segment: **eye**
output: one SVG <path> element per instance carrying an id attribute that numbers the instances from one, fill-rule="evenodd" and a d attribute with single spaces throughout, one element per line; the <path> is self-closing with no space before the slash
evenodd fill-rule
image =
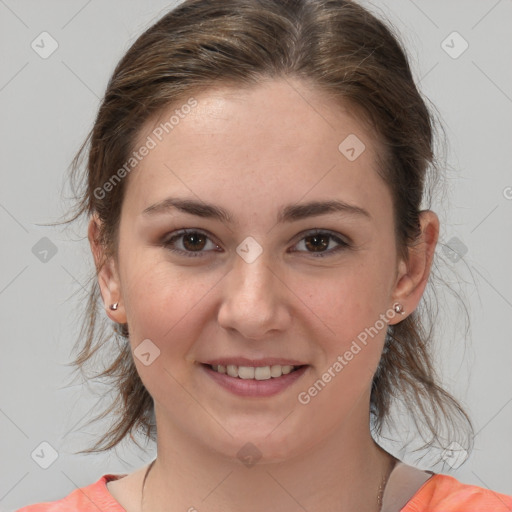
<path id="1" fill-rule="evenodd" d="M 219 249 L 218 245 L 213 242 L 207 234 L 201 231 L 189 229 L 190 230 L 185 229 L 178 232 L 171 237 L 163 241 L 163 245 L 172 252 L 188 257 L 194 257 L 201 256 L 205 251 L 203 249 L 210 244 L 210 249 L 214 250 Z"/>
<path id="2" fill-rule="evenodd" d="M 162 245 L 172 252 L 188 257 L 198 257 L 211 250 L 218 252 L 222 250 L 205 232 L 193 229 L 182 229 L 163 241 Z M 316 257 L 326 257 L 350 247 L 350 244 L 338 236 L 328 231 L 315 229 L 306 233 L 296 246 L 302 246 L 307 250 L 293 250 L 290 252 L 307 252 Z"/>
<path id="3" fill-rule="evenodd" d="M 306 248 L 306 252 L 308 252 L 315 257 L 323 257 L 330 256 L 342 250 L 350 247 L 350 244 L 334 234 L 328 231 L 313 230 L 306 233 L 304 237 L 299 242 L 297 246 L 302 246 Z M 302 252 L 304 251 L 293 251 L 291 252 Z M 332 243 L 332 242 L 334 242 L 334 248 Z"/>

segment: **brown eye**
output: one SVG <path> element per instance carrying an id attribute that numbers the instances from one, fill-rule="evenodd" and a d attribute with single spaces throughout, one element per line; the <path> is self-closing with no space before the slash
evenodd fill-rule
<path id="1" fill-rule="evenodd" d="M 311 235 L 305 238 L 305 245 L 308 250 L 312 250 L 314 252 L 321 252 L 328 248 L 330 235 L 324 235 Z"/>
<path id="2" fill-rule="evenodd" d="M 208 235 L 200 231 L 194 230 L 184 230 L 167 239 L 162 244 L 171 251 L 188 257 L 202 256 L 206 251 L 204 249 L 210 244 L 209 250 L 214 250 L 219 247 L 212 241 Z"/>
<path id="3" fill-rule="evenodd" d="M 201 233 L 192 232 L 187 234 L 183 235 L 183 244 L 186 250 L 190 250 L 192 251 L 199 250 L 203 249 L 206 244 L 207 237 Z"/>
<path id="4" fill-rule="evenodd" d="M 329 232 L 316 230 L 308 233 L 298 242 L 297 246 L 303 244 L 306 251 L 316 257 L 320 257 L 329 256 L 351 246 L 339 237 Z M 305 252 L 303 251 L 292 251 L 295 252 Z"/>

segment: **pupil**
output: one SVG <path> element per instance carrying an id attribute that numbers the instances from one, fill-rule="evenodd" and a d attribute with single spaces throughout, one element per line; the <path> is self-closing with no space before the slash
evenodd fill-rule
<path id="1" fill-rule="evenodd" d="M 324 249 L 328 247 L 328 236 L 322 235 L 314 235 L 306 238 L 306 245 L 308 246 L 308 250 L 311 246 L 315 250 L 312 252 L 320 252 L 316 249 Z M 309 244 L 308 240 L 313 240 L 313 244 Z"/>
<path id="2" fill-rule="evenodd" d="M 192 233 L 194 234 L 187 234 L 184 238 L 183 242 L 184 242 L 185 249 L 186 248 L 190 250 L 199 249 L 199 250 L 203 248 L 204 246 L 205 238 L 203 235 L 196 233 Z M 203 242 L 199 248 L 196 244 L 202 240 Z M 192 246 L 190 247 L 189 241 L 190 242 L 191 241 L 192 242 Z"/>

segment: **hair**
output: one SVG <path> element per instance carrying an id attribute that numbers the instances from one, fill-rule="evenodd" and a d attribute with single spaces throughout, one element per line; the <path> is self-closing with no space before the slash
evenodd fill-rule
<path id="1" fill-rule="evenodd" d="M 97 215 L 100 221 L 99 243 L 104 247 L 105 257 L 116 258 L 120 215 L 127 179 L 112 180 L 130 158 L 143 126 L 169 108 L 215 86 L 254 87 L 265 80 L 297 78 L 326 97 L 357 110 L 381 142 L 378 171 L 392 194 L 397 253 L 407 261 L 408 249 L 418 243 L 420 232 L 419 216 L 423 200 L 430 200 L 433 187 L 439 180 L 439 171 L 434 150 L 435 140 L 434 118 L 417 88 L 403 46 L 394 30 L 355 2 L 344 0 L 186 0 L 167 13 L 137 39 L 118 63 L 109 82 L 92 129 L 72 161 L 70 177 L 76 201 L 70 222 L 83 215 Z M 436 309 L 422 300 L 418 308 L 397 324 L 388 327 L 384 349 L 372 383 L 370 410 L 376 434 L 381 432 L 395 399 L 405 404 L 425 442 L 425 447 L 444 447 L 462 432 L 472 433 L 471 421 L 461 405 L 438 382 L 431 355 Z M 92 276 L 81 332 L 74 348 L 79 352 L 72 364 L 84 374 L 99 349 L 107 350 L 111 359 L 93 378 L 108 380 L 114 395 L 112 402 L 95 420 L 114 415 L 115 422 L 93 447 L 78 453 L 102 452 L 113 448 L 128 435 L 142 431 L 147 439 L 156 440 L 153 400 L 138 375 L 130 350 L 128 324 L 112 324 L 105 316 L 96 276 Z M 85 154 L 88 158 L 85 173 L 80 169 Z M 111 182 L 108 195 L 97 192 Z M 446 438 L 440 434 L 443 427 L 448 429 Z"/>

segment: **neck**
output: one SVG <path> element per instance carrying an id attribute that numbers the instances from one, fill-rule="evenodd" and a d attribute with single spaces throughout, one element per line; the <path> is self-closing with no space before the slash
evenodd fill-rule
<path id="1" fill-rule="evenodd" d="M 262 512 L 268 510 L 277 510 L 284 512 L 302 510 L 357 510 L 361 512 L 375 512 L 379 510 L 379 490 L 387 479 L 396 460 L 375 443 L 370 434 L 368 420 L 356 425 L 348 420 L 344 426 L 307 451 L 280 462 L 261 459 L 254 465 L 245 465 L 235 457 L 226 457 L 167 424 L 168 429 L 162 429 L 163 422 L 159 422 L 157 458 L 147 476 L 144 489 L 142 512 L 156 512 L 172 510 L 184 510 L 192 512 L 203 509 L 213 512 L 233 512 L 242 509 L 248 512 Z"/>

